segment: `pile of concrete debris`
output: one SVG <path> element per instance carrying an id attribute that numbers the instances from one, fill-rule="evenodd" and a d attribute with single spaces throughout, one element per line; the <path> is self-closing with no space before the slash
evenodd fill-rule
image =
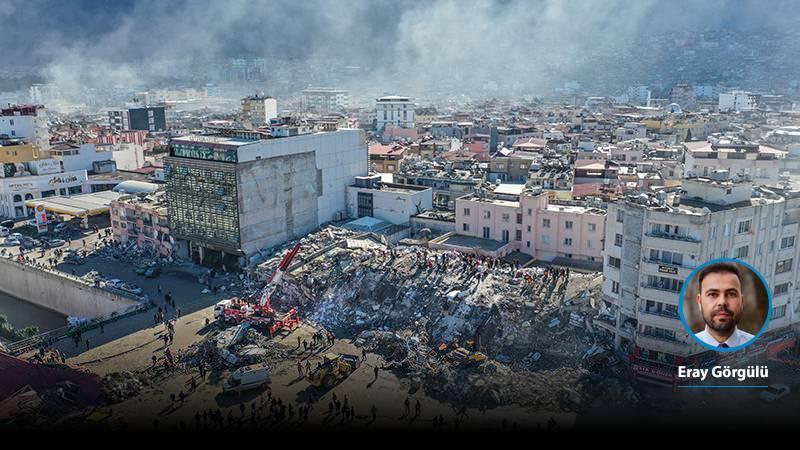
<path id="1" fill-rule="evenodd" d="M 128 371 L 116 372 L 106 375 L 102 380 L 101 384 L 102 394 L 105 399 L 112 403 L 119 402 L 138 395 L 147 387 L 151 385 L 150 381 L 146 376 Z"/>
<path id="2" fill-rule="evenodd" d="M 285 359 L 287 355 L 286 348 L 278 345 L 263 334 L 245 325 L 241 325 L 220 331 L 212 332 L 202 340 L 192 345 L 184 352 L 179 355 L 180 362 L 190 367 L 196 367 L 202 364 L 212 369 L 233 368 L 248 364 L 254 364 L 264 362 L 273 362 Z"/>
<path id="3" fill-rule="evenodd" d="M 306 319 L 345 337 L 354 337 L 364 330 L 410 330 L 417 335 L 428 335 L 431 342 L 448 344 L 475 341 L 483 352 L 515 362 L 547 348 L 550 354 L 542 358 L 542 365 L 556 355 L 578 355 L 593 342 L 582 338 L 589 334 L 587 317 L 593 316 L 592 299 L 598 297 L 601 277 L 597 274 L 569 273 L 566 269 L 520 268 L 454 252 L 432 251 L 422 247 L 404 246 L 390 248 L 370 238 L 351 238 L 315 257 L 291 273 L 294 279 L 285 281 L 275 299 L 281 310 L 297 306 Z"/>

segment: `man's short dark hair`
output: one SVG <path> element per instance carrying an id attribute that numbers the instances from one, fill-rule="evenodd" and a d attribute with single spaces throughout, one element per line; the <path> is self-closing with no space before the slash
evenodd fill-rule
<path id="1" fill-rule="evenodd" d="M 736 264 L 726 262 L 722 262 L 707 266 L 700 271 L 697 276 L 698 280 L 698 291 L 702 294 L 702 280 L 708 275 L 714 273 L 731 273 L 737 276 L 741 285 L 742 281 L 742 275 L 739 268 Z"/>

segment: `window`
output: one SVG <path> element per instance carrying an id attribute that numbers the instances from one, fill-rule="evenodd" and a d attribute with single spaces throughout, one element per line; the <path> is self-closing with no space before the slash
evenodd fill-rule
<path id="1" fill-rule="evenodd" d="M 484 211 L 483 214 L 483 218 L 486 219 L 490 219 L 491 217 L 491 212 L 489 211 Z"/>
<path id="2" fill-rule="evenodd" d="M 724 228 L 723 236 L 729 236 L 730 234 L 730 228 L 729 224 L 726 224 L 725 223 Z"/>
<path id="3" fill-rule="evenodd" d="M 749 246 L 744 246 L 737 248 L 734 253 L 734 257 L 739 259 L 746 258 L 748 255 Z"/>
<path id="4" fill-rule="evenodd" d="M 615 246 L 620 247 L 622 246 L 623 238 L 622 234 L 617 233 L 616 235 L 615 233 L 615 239 L 614 244 Z"/>
<path id="5" fill-rule="evenodd" d="M 507 213 L 503 213 L 502 216 L 502 221 L 507 223 L 508 222 L 509 222 L 510 215 Z"/>
<path id="6" fill-rule="evenodd" d="M 742 234 L 750 232 L 752 220 L 748 219 L 740 222 L 737 225 L 737 234 Z"/>
<path id="7" fill-rule="evenodd" d="M 522 224 L 523 217 L 522 214 L 518 213 L 516 215 L 516 223 L 518 224 Z"/>
<path id="8" fill-rule="evenodd" d="M 550 236 L 548 235 L 542 235 L 542 243 L 546 245 L 549 245 L 550 243 Z"/>
<path id="9" fill-rule="evenodd" d="M 774 289 L 774 296 L 784 295 L 788 293 L 789 287 L 789 283 L 787 282 L 788 283 L 784 283 L 776 285 Z"/>
<path id="10" fill-rule="evenodd" d="M 612 284 L 611 289 L 612 293 L 617 294 L 619 294 L 619 288 L 620 284 L 617 282 L 612 280 Z"/>
<path id="11" fill-rule="evenodd" d="M 533 209 L 529 208 L 527 210 L 527 215 L 530 216 L 532 215 L 532 210 Z"/>
<path id="12" fill-rule="evenodd" d="M 542 223 L 543 228 L 550 228 L 551 223 L 550 219 L 544 219 L 543 218 Z"/>
<path id="13" fill-rule="evenodd" d="M 589 231 L 591 232 L 595 232 L 596 230 L 596 224 L 594 223 L 589 223 L 588 226 Z"/>
<path id="14" fill-rule="evenodd" d="M 790 236 L 789 237 L 785 237 L 781 239 L 781 243 L 780 248 L 782 249 L 794 247 L 795 236 Z"/>
<path id="15" fill-rule="evenodd" d="M 527 225 L 526 230 L 527 228 L 527 232 L 531 232 L 531 225 Z"/>
<path id="16" fill-rule="evenodd" d="M 465 223 L 463 225 L 463 231 L 468 232 L 469 232 L 469 224 Z"/>
<path id="17" fill-rule="evenodd" d="M 572 246 L 572 238 L 565 238 L 564 241 L 564 245 L 567 246 Z"/>
<path id="18" fill-rule="evenodd" d="M 616 258 L 612 256 L 608 256 L 608 265 L 615 268 L 619 269 L 621 266 L 621 262 L 620 258 Z"/>
<path id="19" fill-rule="evenodd" d="M 791 259 L 785 259 L 787 260 L 782 260 L 777 262 L 776 264 L 776 268 L 775 273 L 778 274 L 788 272 L 792 270 L 792 264 L 793 260 Z"/>
<path id="20" fill-rule="evenodd" d="M 717 231 L 717 226 L 715 225 L 711 227 L 709 233 L 709 240 L 714 240 L 716 239 Z"/>
<path id="21" fill-rule="evenodd" d="M 594 247 L 593 241 L 591 240 L 587 240 L 586 243 L 587 248 L 589 249 L 593 249 Z"/>
<path id="22" fill-rule="evenodd" d="M 568 231 L 569 230 L 573 229 L 573 221 L 565 221 L 565 227 Z"/>
<path id="23" fill-rule="evenodd" d="M 671 278 L 657 276 L 655 275 L 648 275 L 647 280 L 647 287 L 656 289 L 665 290 L 676 292 L 680 291 L 683 285 L 683 281 Z"/>
<path id="24" fill-rule="evenodd" d="M 774 307 L 772 312 L 771 319 L 778 319 L 784 317 L 786 314 L 786 304 Z"/>
<path id="25" fill-rule="evenodd" d="M 502 241 L 504 242 L 508 242 L 509 240 L 509 231 L 507 230 L 502 230 Z"/>
<path id="26" fill-rule="evenodd" d="M 469 217 L 470 215 L 470 208 L 464 208 L 463 211 L 464 211 L 464 215 L 465 217 Z"/>
<path id="27" fill-rule="evenodd" d="M 620 210 L 622 209 L 618 210 L 617 209 L 616 217 L 616 221 L 619 223 L 623 223 L 624 215 L 624 210 Z"/>
<path id="28" fill-rule="evenodd" d="M 522 231 L 520 230 L 516 230 L 515 233 L 515 241 L 521 241 L 522 237 Z"/>
<path id="29" fill-rule="evenodd" d="M 772 252 L 775 250 L 775 240 L 771 240 L 769 244 L 769 251 Z"/>
<path id="30" fill-rule="evenodd" d="M 486 239 L 490 239 L 490 228 L 488 227 L 483 227 L 483 238 Z"/>

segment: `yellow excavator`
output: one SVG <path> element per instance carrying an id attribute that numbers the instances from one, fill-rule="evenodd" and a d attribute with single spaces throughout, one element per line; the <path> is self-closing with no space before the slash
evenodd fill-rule
<path id="1" fill-rule="evenodd" d="M 346 354 L 340 354 L 329 352 L 322 355 L 324 360 L 321 365 L 306 375 L 306 379 L 312 386 L 326 388 L 330 388 L 341 382 L 356 370 L 360 364 L 359 356 Z"/>

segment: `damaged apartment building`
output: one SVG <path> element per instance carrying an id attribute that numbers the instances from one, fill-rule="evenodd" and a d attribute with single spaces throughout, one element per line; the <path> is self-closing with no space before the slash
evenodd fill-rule
<path id="1" fill-rule="evenodd" d="M 261 258 L 260 252 L 311 232 L 322 224 L 346 218 L 346 188 L 353 183 L 354 177 L 368 174 L 368 156 L 364 132 L 355 128 L 317 133 L 304 124 L 273 123 L 271 133 L 251 130 L 236 130 L 206 135 L 197 134 L 174 138 L 169 142 L 170 155 L 164 159 L 171 233 L 177 239 L 176 248 L 177 256 L 212 266 L 224 265 L 229 268 L 245 266 Z"/>
<path id="2" fill-rule="evenodd" d="M 414 185 L 428 187 L 433 189 L 433 204 L 435 208 L 451 211 L 455 209 L 457 198 L 475 191 L 484 181 L 484 172 L 475 163 L 468 168 L 457 168 L 455 163 L 423 160 L 404 160 L 400 167 L 400 171 L 394 174 L 394 181 L 399 184 Z"/>
<path id="3" fill-rule="evenodd" d="M 599 270 L 602 265 L 603 239 L 605 234 L 606 213 L 600 202 L 563 201 L 551 200 L 547 192 L 538 187 L 526 187 L 522 185 L 502 184 L 457 198 L 455 231 L 431 241 L 430 246 L 473 253 L 477 249 L 488 256 L 501 257 L 515 251 L 536 259 L 587 270 Z"/>
<path id="4" fill-rule="evenodd" d="M 593 320 L 597 328 L 605 331 L 616 349 L 631 361 L 633 374 L 642 381 L 674 385 L 677 366 L 704 367 L 715 364 L 751 361 L 796 345 L 792 328 L 800 319 L 800 309 L 797 300 L 798 246 L 796 241 L 800 222 L 800 195 L 771 188 L 755 187 L 749 177 L 731 177 L 728 171 L 714 171 L 709 178 L 689 178 L 683 180 L 682 192 L 643 193 L 609 204 L 605 241 L 601 314 Z M 716 258 L 734 258 L 750 264 L 763 274 L 773 295 L 770 321 L 762 337 L 745 351 L 734 354 L 719 354 L 699 346 L 685 330 L 679 318 L 679 297 L 684 281 L 698 265 Z"/>

